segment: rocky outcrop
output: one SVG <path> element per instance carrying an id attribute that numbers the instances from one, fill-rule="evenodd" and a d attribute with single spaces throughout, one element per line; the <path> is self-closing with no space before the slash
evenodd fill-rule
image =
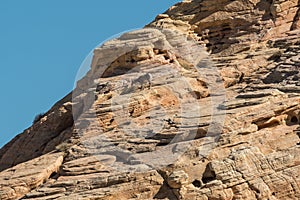
<path id="1" fill-rule="evenodd" d="M 71 136 L 72 132 L 73 119 L 72 112 L 72 106 L 71 102 L 72 96 L 69 94 L 55 105 L 54 105 L 52 109 L 45 114 L 35 123 L 23 133 L 19 135 L 6 145 L 0 150 L 0 170 L 3 170 L 9 168 L 18 164 L 32 159 L 55 150 L 55 147 L 65 140 Z"/>
<path id="2" fill-rule="evenodd" d="M 52 154 L 47 154 L 24 163 L 15 166 L 1 172 L 0 178 L 1 184 L 0 196 L 2 200 L 11 199 L 18 199 L 22 197 L 33 189 L 37 188 L 45 182 L 50 178 L 52 178 L 56 176 L 63 161 L 63 153 L 50 153 Z M 56 193 L 65 191 L 61 188 L 56 190 L 51 190 Z"/>
<path id="3" fill-rule="evenodd" d="M 74 91 L 59 102 L 28 130 L 18 136 L 0 150 L 0 199 L 201 199 L 205 200 L 222 199 L 300 199 L 300 104 L 299 67 L 300 59 L 299 2 L 292 0 L 285 1 L 253 0 L 217 0 L 213 4 L 208 0 L 195 0 L 178 3 L 141 30 L 130 32 L 110 41 L 95 49 L 91 69 L 85 77 L 79 81 Z"/>

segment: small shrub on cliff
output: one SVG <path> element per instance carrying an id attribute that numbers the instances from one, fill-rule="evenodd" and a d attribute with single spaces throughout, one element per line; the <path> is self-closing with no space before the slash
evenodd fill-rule
<path id="1" fill-rule="evenodd" d="M 33 121 L 33 124 L 39 121 L 44 115 L 44 113 L 40 113 L 36 115 Z"/>
<path id="2" fill-rule="evenodd" d="M 72 145 L 71 143 L 64 142 L 60 144 L 55 147 L 55 148 L 57 151 L 67 153 L 67 152 Z"/>

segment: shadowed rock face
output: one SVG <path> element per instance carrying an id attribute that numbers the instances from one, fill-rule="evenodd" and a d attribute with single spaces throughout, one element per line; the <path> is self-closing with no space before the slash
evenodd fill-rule
<path id="1" fill-rule="evenodd" d="M 125 34 L 95 49 L 91 69 L 85 77 L 78 82 L 75 90 L 53 106 L 42 118 L 0 150 L 0 199 L 195 199 L 300 199 L 300 101 L 299 70 L 300 57 L 299 4 L 298 0 L 216 0 L 193 0 L 176 4 L 165 13 L 160 15 L 144 29 Z"/>

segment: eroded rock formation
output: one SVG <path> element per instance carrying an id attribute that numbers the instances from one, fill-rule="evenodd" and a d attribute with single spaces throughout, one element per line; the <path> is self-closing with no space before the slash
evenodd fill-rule
<path id="1" fill-rule="evenodd" d="M 91 69 L 85 77 L 78 82 L 75 90 L 53 106 L 41 119 L 23 133 L 19 135 L 0 150 L 0 199 L 201 199 L 205 200 L 222 199 L 300 199 L 300 89 L 299 80 L 300 57 L 299 0 L 216 0 L 195 0 L 178 3 L 159 16 L 144 29 L 125 34 L 95 49 Z"/>

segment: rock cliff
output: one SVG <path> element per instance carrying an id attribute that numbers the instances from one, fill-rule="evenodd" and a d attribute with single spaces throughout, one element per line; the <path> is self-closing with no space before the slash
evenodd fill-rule
<path id="1" fill-rule="evenodd" d="M 25 199 L 196 199 L 202 200 L 226 199 L 268 199 L 272 200 L 293 199 L 300 199 L 300 56 L 300 2 L 296 0 L 195 0 L 178 3 L 162 14 L 143 29 L 127 33 L 106 43 L 95 49 L 91 69 L 83 79 L 79 80 L 74 91 L 58 102 L 28 129 L 16 137 L 0 150 L 0 200 Z"/>

